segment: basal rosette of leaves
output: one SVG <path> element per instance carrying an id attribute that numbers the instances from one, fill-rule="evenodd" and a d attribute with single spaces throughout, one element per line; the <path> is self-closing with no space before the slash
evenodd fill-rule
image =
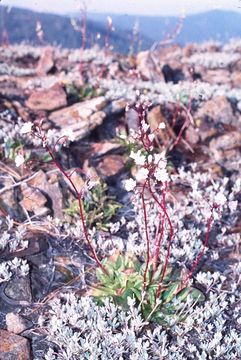
<path id="1" fill-rule="evenodd" d="M 92 286 L 89 294 L 94 297 L 99 305 L 104 305 L 104 301 L 107 297 L 116 304 L 120 306 L 124 309 L 128 309 L 128 298 L 135 300 L 136 305 L 140 308 L 142 315 L 145 320 L 150 320 L 163 326 L 167 327 L 177 322 L 185 320 L 187 309 L 197 303 L 204 301 L 205 297 L 201 291 L 193 287 L 186 286 L 181 288 L 181 275 L 179 270 L 168 268 L 165 273 L 159 298 L 155 299 L 161 275 L 163 270 L 161 265 L 154 271 L 151 263 L 147 273 L 147 285 L 145 289 L 143 288 L 144 280 L 145 264 L 140 262 L 136 256 L 132 254 L 116 254 L 104 260 L 101 263 L 108 272 L 108 276 L 99 267 L 96 271 L 96 275 L 99 282 L 94 286 Z"/>

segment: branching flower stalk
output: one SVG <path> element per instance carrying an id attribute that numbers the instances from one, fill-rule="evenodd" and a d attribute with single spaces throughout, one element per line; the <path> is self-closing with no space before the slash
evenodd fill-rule
<path id="1" fill-rule="evenodd" d="M 196 268 L 204 254 L 206 248 L 208 244 L 209 239 L 212 226 L 214 219 L 213 213 L 217 208 L 218 210 L 219 206 L 218 204 L 214 204 L 211 209 L 211 214 L 207 221 L 207 227 L 205 235 L 205 238 L 202 249 L 198 256 L 192 265 L 191 269 L 189 273 L 184 280 L 183 280 L 179 290 L 180 291 L 185 287 L 188 281 L 192 276 Z"/>
<path id="2" fill-rule="evenodd" d="M 60 143 L 60 140 L 66 141 L 67 139 L 68 138 L 64 137 L 59 138 L 52 148 L 49 146 L 47 137 L 46 136 L 42 131 L 40 125 L 38 128 L 38 132 L 34 134 L 37 137 L 42 141 L 43 145 L 46 149 L 50 156 L 53 161 L 54 164 L 59 170 L 69 183 L 73 189 L 78 202 L 79 214 L 83 230 L 83 234 L 91 252 L 92 256 L 96 263 L 107 276 L 108 272 L 102 264 L 97 255 L 89 237 L 88 231 L 86 226 L 82 203 L 81 198 L 82 200 L 82 192 L 81 190 L 79 191 L 76 186 L 71 177 L 73 173 L 69 174 L 64 169 L 56 158 L 54 154 L 56 150 L 56 146 Z"/>
<path id="3" fill-rule="evenodd" d="M 137 132 L 131 131 L 132 143 L 136 143 L 136 149 L 131 151 L 130 158 L 133 159 L 137 168 L 136 179 L 129 179 L 124 182 L 127 191 L 135 191 L 135 195 L 139 195 L 141 199 L 144 221 L 144 230 L 146 241 L 146 253 L 143 280 L 143 292 L 145 293 L 151 283 L 152 279 L 156 273 L 160 262 L 160 252 L 165 230 L 165 222 L 167 222 L 169 231 L 168 236 L 167 248 L 162 269 L 158 283 L 155 298 L 155 304 L 158 302 L 163 291 L 163 282 L 167 272 L 169 260 L 171 253 L 171 248 L 174 236 L 174 231 L 172 222 L 167 210 L 166 195 L 168 191 L 168 185 L 170 178 L 166 168 L 167 162 L 165 153 L 155 153 L 154 143 L 155 139 L 155 133 L 158 129 L 151 131 L 150 127 L 146 120 L 147 110 L 151 104 L 146 100 L 138 102 L 134 108 L 138 115 L 139 127 Z M 211 209 L 211 214 L 207 222 L 207 229 L 202 249 L 192 265 L 189 273 L 186 277 L 176 289 L 175 294 L 179 293 L 188 286 L 188 281 L 192 276 L 198 264 L 203 256 L 208 243 L 210 233 L 213 222 L 215 218 L 213 214 L 216 209 L 218 209 L 220 204 L 214 204 Z M 150 236 L 146 198 L 148 196 L 153 200 L 157 207 L 159 216 L 154 239 L 154 248 L 151 254 L 151 245 L 152 241 Z M 185 129 L 191 121 L 191 115 L 189 109 L 183 108 L 186 115 L 186 119 L 174 145 L 175 147 L 179 142 Z M 161 123 L 158 128 L 165 129 L 165 124 Z M 151 271 L 151 275 L 148 279 L 147 276 Z M 221 204 L 224 200 L 221 195 Z M 153 265 L 153 270 L 150 269 Z"/>
<path id="4" fill-rule="evenodd" d="M 81 77 L 83 76 L 83 72 L 84 68 L 83 63 L 83 54 L 86 47 L 87 41 L 87 4 L 86 2 L 82 0 L 80 3 L 79 7 L 81 20 L 80 19 L 81 24 L 79 25 L 76 19 L 71 19 L 71 24 L 76 32 L 79 32 L 81 35 L 81 39 L 80 58 L 80 62 L 79 69 Z"/>
<path id="5" fill-rule="evenodd" d="M 151 188 L 150 179 L 148 183 L 149 187 L 149 190 L 153 198 L 157 204 L 162 210 L 166 218 L 169 225 L 169 229 L 170 229 L 168 245 L 167 252 L 165 258 L 164 266 L 161 277 L 159 282 L 158 287 L 156 294 L 156 300 L 159 299 L 161 291 L 162 285 L 163 280 L 165 276 L 167 268 L 170 255 L 172 240 L 173 242 L 173 228 L 171 220 L 167 212 L 166 207 L 166 203 L 165 196 L 167 187 L 167 183 L 165 183 L 165 187 L 162 193 L 162 197 L 163 197 L 162 203 L 159 201 L 157 197 Z M 156 248 L 156 258 L 160 258 L 159 257 L 160 248 Z"/>

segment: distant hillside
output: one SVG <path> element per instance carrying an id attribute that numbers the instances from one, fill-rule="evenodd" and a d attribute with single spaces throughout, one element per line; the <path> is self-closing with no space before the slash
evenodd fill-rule
<path id="1" fill-rule="evenodd" d="M 229 11 L 214 10 L 198 14 L 190 15 L 186 17 L 182 30 L 176 40 L 181 44 L 185 45 L 186 43 L 193 42 L 201 42 L 212 39 L 221 41 L 222 42 L 226 42 L 233 37 L 241 37 L 241 13 Z M 178 22 L 178 17 L 142 16 L 121 15 L 111 14 L 114 26 L 118 29 L 125 29 L 131 31 L 136 21 L 139 22 L 140 33 L 143 34 L 154 42 L 159 41 L 164 37 L 166 33 L 171 32 L 175 27 Z M 107 14 L 93 14 L 93 13 L 88 15 L 92 21 L 97 21 L 101 23 L 105 23 Z"/>
<path id="2" fill-rule="evenodd" d="M 81 46 L 81 34 L 74 30 L 70 22 L 70 16 L 62 16 L 46 13 L 40 13 L 28 10 L 16 8 L 12 8 L 10 12 L 6 12 L 6 8 L 1 5 L 0 10 L 1 14 L 0 19 L 0 39 L 4 24 L 8 31 L 10 43 L 17 43 L 25 41 L 35 44 L 39 42 L 38 41 L 35 30 L 37 21 L 40 21 L 45 35 L 45 39 L 47 43 L 59 45 L 69 48 L 77 48 Z M 112 32 L 110 38 L 110 43 L 116 51 L 128 53 L 132 35 L 131 31 L 119 30 L 118 31 Z M 94 20 L 88 19 L 87 30 L 88 28 L 87 40 L 87 46 L 93 46 L 96 41 L 96 34 L 100 33 L 102 37 L 98 41 L 99 45 L 103 45 L 107 29 L 106 24 Z M 143 38 L 143 45 L 147 48 L 153 41 Z"/>
<path id="3" fill-rule="evenodd" d="M 34 12 L 29 10 L 14 8 L 7 14 L 5 7 L 0 7 L 1 16 L 0 19 L 0 29 L 1 33 L 5 22 L 11 43 L 18 43 L 22 41 L 27 41 L 31 43 L 38 43 L 35 30 L 37 21 L 40 21 L 45 34 L 45 39 L 48 43 L 61 45 L 68 48 L 77 48 L 81 46 L 81 35 L 74 30 L 70 22 L 70 16 L 62 16 L 45 13 Z M 241 37 L 241 14 L 234 12 L 216 10 L 208 12 L 189 16 L 185 19 L 183 29 L 175 40 L 183 45 L 190 42 L 200 42 L 212 39 L 225 42 L 232 37 Z M 134 24 L 139 21 L 140 40 L 139 49 L 147 49 L 155 42 L 164 38 L 166 33 L 172 32 L 178 22 L 178 17 L 135 16 L 110 14 L 113 20 L 115 31 L 111 33 L 110 43 L 116 51 L 128 53 L 132 39 L 132 32 Z M 100 33 L 101 37 L 98 43 L 103 46 L 107 28 L 106 22 L 107 14 L 98 14 L 88 13 L 88 39 L 87 46 L 92 46 L 96 41 L 96 34 Z"/>

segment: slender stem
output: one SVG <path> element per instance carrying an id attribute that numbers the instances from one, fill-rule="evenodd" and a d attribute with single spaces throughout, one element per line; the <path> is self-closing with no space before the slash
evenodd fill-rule
<path id="1" fill-rule="evenodd" d="M 164 231 L 165 216 L 162 216 L 161 223 L 161 229 L 159 225 L 160 232 L 159 230 L 159 236 L 158 241 L 156 245 L 155 255 L 154 266 L 154 273 L 156 272 L 157 268 L 158 261 L 160 252 L 161 245 L 163 237 Z"/>
<path id="2" fill-rule="evenodd" d="M 98 257 L 93 247 L 89 238 L 88 231 L 85 222 L 81 200 L 81 192 L 78 191 L 70 175 L 67 173 L 56 159 L 54 155 L 52 150 L 48 144 L 46 144 L 46 148 L 53 161 L 55 165 L 65 177 L 71 185 L 75 192 L 77 197 L 79 210 L 79 213 L 82 225 L 84 236 L 87 242 L 93 257 L 95 261 L 105 274 L 108 274 L 107 270 L 104 267 Z"/>
<path id="3" fill-rule="evenodd" d="M 185 279 L 183 280 L 179 290 L 178 288 L 178 292 L 179 291 L 183 289 L 190 278 L 193 274 L 196 268 L 204 253 L 205 249 L 207 246 L 210 234 L 213 221 L 213 215 L 212 213 L 207 222 L 207 230 L 205 234 L 205 240 L 201 251 L 196 259 L 193 264 L 189 273 Z M 213 207 L 211 211 L 213 212 Z"/>
<path id="4" fill-rule="evenodd" d="M 148 229 L 147 212 L 145 200 L 144 194 L 146 187 L 146 185 L 147 181 L 146 181 L 143 186 L 141 196 L 143 209 L 144 217 L 144 222 L 146 238 L 147 248 L 147 253 L 146 266 L 144 272 L 144 282 L 143 286 L 145 291 L 147 284 L 147 274 L 149 266 L 150 260 L 150 241 Z"/>
<path id="5" fill-rule="evenodd" d="M 161 278 L 159 282 L 158 287 L 156 294 L 156 302 L 158 298 L 159 298 L 161 290 L 163 280 L 165 276 L 168 264 L 168 262 L 170 254 L 171 246 L 173 238 L 173 228 L 172 223 L 166 209 L 165 192 L 167 190 L 164 190 L 163 194 L 163 198 L 162 203 L 159 201 L 157 197 L 153 191 L 151 187 L 150 180 L 148 180 L 148 187 L 151 194 L 156 203 L 160 206 L 168 222 L 170 230 L 169 239 L 168 244 L 167 253 L 165 257 L 165 261 L 164 266 L 162 273 Z"/>

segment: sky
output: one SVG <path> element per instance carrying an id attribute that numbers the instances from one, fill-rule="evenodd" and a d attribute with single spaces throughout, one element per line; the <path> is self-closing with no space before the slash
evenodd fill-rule
<path id="1" fill-rule="evenodd" d="M 241 11 L 241 0 L 0 0 L 1 4 L 9 6 L 15 6 L 27 8 L 40 11 L 45 11 L 62 14 L 66 14 L 74 12 L 78 9 L 79 4 L 84 1 L 87 5 L 87 10 L 91 12 L 118 13 L 127 14 L 152 15 L 177 15 L 193 13 L 216 9 L 221 9 L 237 11 Z"/>

